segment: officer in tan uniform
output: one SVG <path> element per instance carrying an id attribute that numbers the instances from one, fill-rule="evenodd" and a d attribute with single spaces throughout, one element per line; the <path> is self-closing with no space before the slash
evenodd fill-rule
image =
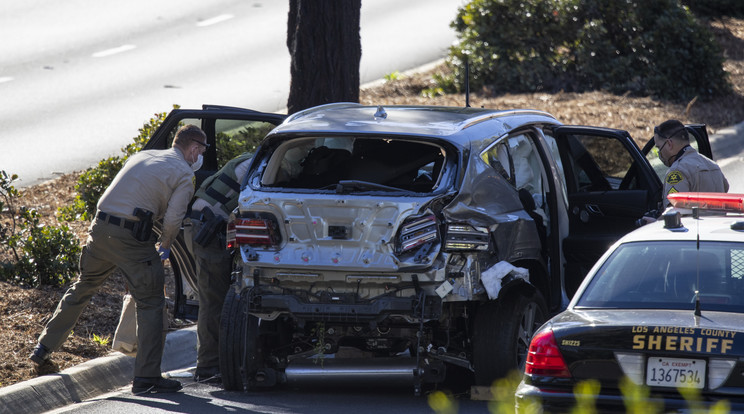
<path id="1" fill-rule="evenodd" d="M 252 153 L 244 153 L 228 162 L 216 173 L 205 180 L 197 191 L 191 214 L 193 249 L 196 265 L 198 285 L 199 310 L 197 328 L 197 364 L 194 376 L 195 381 L 215 383 L 221 382 L 219 359 L 219 335 L 220 319 L 225 297 L 230 285 L 232 259 L 230 252 L 226 250 L 226 231 L 225 226 L 230 214 L 237 206 L 241 183 L 247 171 L 252 157 Z"/>
<path id="2" fill-rule="evenodd" d="M 175 392 L 182 388 L 178 381 L 162 378 L 160 368 L 163 349 L 164 273 L 162 261 L 169 257 L 171 241 L 176 238 L 194 191 L 194 171 L 200 167 L 203 152 L 208 146 L 204 132 L 195 125 L 186 125 L 177 131 L 172 148 L 165 150 L 147 150 L 131 155 L 98 202 L 96 216 L 89 229 L 89 235 L 80 257 L 80 276 L 59 302 L 57 309 L 41 334 L 30 359 L 38 365 L 45 364 L 52 352 L 58 350 L 69 335 L 84 308 L 117 266 L 124 273 L 131 293 L 136 302 L 137 346 L 132 392 Z M 163 225 L 159 249 L 155 249 L 156 237 L 152 231 L 152 221 L 162 219 Z"/>
<path id="3" fill-rule="evenodd" d="M 669 194 L 680 192 L 727 192 L 729 188 L 729 183 L 716 163 L 698 152 L 690 145 L 689 136 L 683 124 L 677 120 L 668 120 L 654 128 L 654 139 L 659 155 L 660 160 L 669 168 L 664 181 L 664 207 L 671 205 L 665 196 Z"/>

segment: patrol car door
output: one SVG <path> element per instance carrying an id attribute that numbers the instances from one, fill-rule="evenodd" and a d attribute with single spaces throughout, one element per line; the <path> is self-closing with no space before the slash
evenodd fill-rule
<path id="1" fill-rule="evenodd" d="M 569 227 L 568 235 L 561 243 L 566 262 L 565 279 L 566 290 L 569 297 L 573 294 L 583 278 L 596 261 L 616 240 L 636 227 L 636 221 L 649 211 L 660 205 L 662 184 L 627 131 L 595 127 L 573 126 L 558 126 L 545 132 L 555 138 L 564 171 L 568 205 Z"/>
<path id="2" fill-rule="evenodd" d="M 690 145 L 694 148 L 701 154 L 713 160 L 711 144 L 709 138 L 705 124 L 690 124 L 685 126 L 690 138 Z M 659 178 L 663 184 L 668 168 L 661 161 L 658 156 L 658 150 L 655 150 L 653 137 L 652 135 L 643 148 L 643 153 Z"/>

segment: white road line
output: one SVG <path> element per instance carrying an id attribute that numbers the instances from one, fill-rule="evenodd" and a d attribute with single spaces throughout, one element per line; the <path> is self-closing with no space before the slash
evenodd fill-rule
<path id="1" fill-rule="evenodd" d="M 0 77 L 0 83 L 3 83 L 12 81 L 15 78 L 9 77 Z"/>
<path id="2" fill-rule="evenodd" d="M 196 25 L 199 27 L 203 27 L 213 25 L 234 18 L 234 15 L 230 14 L 223 14 L 218 16 L 198 22 Z"/>
<path id="3" fill-rule="evenodd" d="M 92 55 L 93 58 L 105 57 L 125 52 L 136 48 L 136 45 L 122 45 L 122 46 L 97 52 Z"/>

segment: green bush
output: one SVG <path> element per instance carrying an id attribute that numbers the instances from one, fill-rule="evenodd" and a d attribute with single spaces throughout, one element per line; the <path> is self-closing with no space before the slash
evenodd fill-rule
<path id="1" fill-rule="evenodd" d="M 230 160 L 245 152 L 250 152 L 254 153 L 257 147 L 268 133 L 274 126 L 264 122 L 255 122 L 236 131 L 224 132 L 217 133 L 216 138 L 216 146 L 218 166 L 222 166 Z"/>
<path id="2" fill-rule="evenodd" d="M 0 226 L 0 280 L 23 286 L 36 287 L 43 285 L 61 286 L 71 281 L 78 271 L 79 242 L 75 234 L 66 226 L 55 227 L 41 225 L 39 212 L 24 206 L 16 207 L 19 192 L 11 185 L 18 175 L 9 175 L 4 171 L 0 171 L 0 194 L 3 198 L 0 202 L 0 214 L 4 218 Z"/>
<path id="3" fill-rule="evenodd" d="M 470 81 L 472 89 L 485 88 L 498 93 L 513 92 L 606 90 L 615 93 L 630 92 L 637 95 L 651 95 L 674 100 L 686 100 L 694 97 L 709 98 L 729 92 L 731 88 L 722 67 L 723 60 L 720 49 L 710 32 L 696 21 L 691 13 L 675 0 L 474 0 L 459 9 L 456 20 L 452 23 L 461 41 L 451 48 L 448 62 L 456 79 L 464 80 L 464 58 L 470 62 Z"/>
<path id="4" fill-rule="evenodd" d="M 92 220 L 99 199 L 124 164 L 128 157 L 142 149 L 154 132 L 162 123 L 167 115 L 167 112 L 157 114 L 141 127 L 138 135 L 134 138 L 132 143 L 121 149 L 123 156 L 114 156 L 102 160 L 94 167 L 89 168 L 81 174 L 75 187 L 77 194 L 71 205 L 59 207 L 57 213 L 57 218 L 63 221 Z M 173 107 L 178 108 L 178 104 Z"/>
<path id="5" fill-rule="evenodd" d="M 22 248 L 23 254 L 15 266 L 11 282 L 22 286 L 37 287 L 43 285 L 55 286 L 60 287 L 71 281 L 77 274 L 79 269 L 78 262 L 81 249 L 76 235 L 65 225 L 57 227 L 39 225 L 39 214 L 33 209 L 22 209 L 21 214 L 25 229 L 22 233 Z"/>

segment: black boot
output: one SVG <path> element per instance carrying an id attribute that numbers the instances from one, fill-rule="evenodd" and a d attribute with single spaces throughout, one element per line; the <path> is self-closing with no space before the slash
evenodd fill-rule
<path id="1" fill-rule="evenodd" d="M 182 389 L 182 386 L 180 382 L 176 380 L 168 379 L 161 377 L 135 377 L 132 386 L 132 393 L 136 394 L 143 393 L 169 393 L 176 392 Z"/>
<path id="2" fill-rule="evenodd" d="M 38 366 L 44 365 L 49 360 L 51 353 L 49 349 L 40 343 L 34 348 L 34 350 L 28 358 Z"/>
<path id="3" fill-rule="evenodd" d="M 197 367 L 194 374 L 194 381 L 199 382 L 213 384 L 222 384 L 222 379 L 220 374 L 219 367 L 211 367 L 205 368 Z"/>

